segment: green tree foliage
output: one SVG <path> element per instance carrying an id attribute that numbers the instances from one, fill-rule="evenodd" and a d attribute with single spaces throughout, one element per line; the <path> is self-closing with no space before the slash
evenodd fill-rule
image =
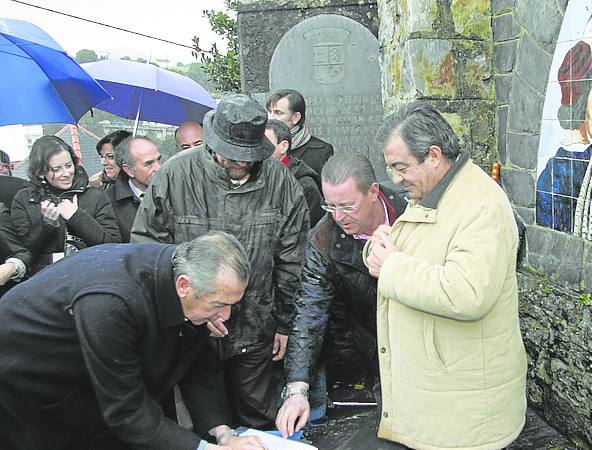
<path id="1" fill-rule="evenodd" d="M 86 49 L 80 49 L 82 50 L 78 51 L 75 57 L 76 62 L 80 63 L 84 63 L 95 62 L 99 60 L 99 58 L 97 54 L 94 50 Z"/>
<path id="2" fill-rule="evenodd" d="M 202 67 L 208 77 L 216 86 L 218 90 L 225 92 L 240 92 L 240 70 L 238 48 L 238 40 L 237 21 L 226 12 L 222 11 L 204 10 L 203 13 L 207 18 L 213 31 L 227 40 L 227 45 L 226 53 L 221 52 L 215 43 L 211 46 L 209 50 L 203 49 L 200 45 L 198 36 L 193 38 L 194 48 L 192 54 L 202 63 Z M 237 0 L 226 0 L 226 5 L 229 10 L 237 11 Z"/>

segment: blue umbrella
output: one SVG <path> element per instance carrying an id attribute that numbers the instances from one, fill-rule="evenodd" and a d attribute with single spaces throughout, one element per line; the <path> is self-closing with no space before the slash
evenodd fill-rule
<path id="1" fill-rule="evenodd" d="M 0 126 L 19 124 L 48 123 L 75 123 L 95 105 L 109 97 L 103 88 L 93 79 L 46 33 L 35 25 L 24 21 L 9 19 L 0 19 L 0 110 Z"/>
<path id="2" fill-rule="evenodd" d="M 81 65 L 92 76 L 108 91 L 112 98 L 98 104 L 97 108 L 124 118 L 149 121 L 173 125 L 178 125 L 187 120 L 202 122 L 204 114 L 217 106 L 216 102 L 201 85 L 187 77 L 150 64 L 114 59 L 108 59 Z"/>

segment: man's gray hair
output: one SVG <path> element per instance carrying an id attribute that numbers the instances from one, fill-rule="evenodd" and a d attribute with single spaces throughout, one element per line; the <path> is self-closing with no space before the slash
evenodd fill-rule
<path id="1" fill-rule="evenodd" d="M 188 276 L 198 296 L 216 292 L 216 280 L 221 270 L 230 269 L 236 274 L 238 280 L 247 283 L 250 276 L 250 264 L 248 256 L 240 242 L 233 236 L 223 231 L 211 231 L 206 234 L 177 246 L 172 259 L 175 279 L 182 275 Z"/>
<path id="2" fill-rule="evenodd" d="M 154 144 L 148 137 L 139 135 L 134 136 L 130 136 L 124 139 L 118 144 L 114 148 L 115 161 L 118 166 L 122 168 L 125 163 L 129 168 L 135 168 L 135 163 L 131 154 L 130 148 L 131 144 L 134 140 L 144 140 Z"/>
<path id="3" fill-rule="evenodd" d="M 322 168 L 321 177 L 322 181 L 334 185 L 340 184 L 353 177 L 359 190 L 363 193 L 367 193 L 372 184 L 376 182 L 376 177 L 375 172 L 369 159 L 360 153 L 349 152 L 340 154 L 330 157 Z"/>
<path id="4" fill-rule="evenodd" d="M 441 148 L 445 158 L 452 161 L 456 159 L 460 151 L 458 138 L 447 121 L 433 105 L 422 101 L 413 101 L 401 107 L 384 120 L 379 133 L 380 142 L 383 149 L 391 137 L 400 136 L 412 155 L 422 164 L 429 151 L 430 146 L 435 145 Z"/>

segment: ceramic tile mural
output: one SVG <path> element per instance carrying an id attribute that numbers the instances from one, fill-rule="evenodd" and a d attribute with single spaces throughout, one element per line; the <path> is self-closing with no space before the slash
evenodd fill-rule
<path id="1" fill-rule="evenodd" d="M 542 119 L 538 157 L 538 173 L 536 199 L 536 220 L 538 224 L 561 231 L 592 239 L 592 167 L 589 163 L 592 149 L 592 0 L 571 0 L 568 5 L 558 39 L 550 71 Z"/>

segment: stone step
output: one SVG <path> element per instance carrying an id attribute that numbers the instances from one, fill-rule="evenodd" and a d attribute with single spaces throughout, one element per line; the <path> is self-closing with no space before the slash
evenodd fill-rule
<path id="1" fill-rule="evenodd" d="M 328 419 L 324 424 L 315 426 L 305 432 L 305 438 L 321 450 L 404 450 L 406 447 L 376 438 L 376 431 L 377 417 L 375 408 L 370 409 L 339 407 L 328 410 Z M 509 446 L 506 450 L 573 450 L 577 449 L 566 438 L 548 424 L 544 422 L 534 410 L 528 409 L 527 414 L 527 420 L 524 429 L 516 441 Z"/>

